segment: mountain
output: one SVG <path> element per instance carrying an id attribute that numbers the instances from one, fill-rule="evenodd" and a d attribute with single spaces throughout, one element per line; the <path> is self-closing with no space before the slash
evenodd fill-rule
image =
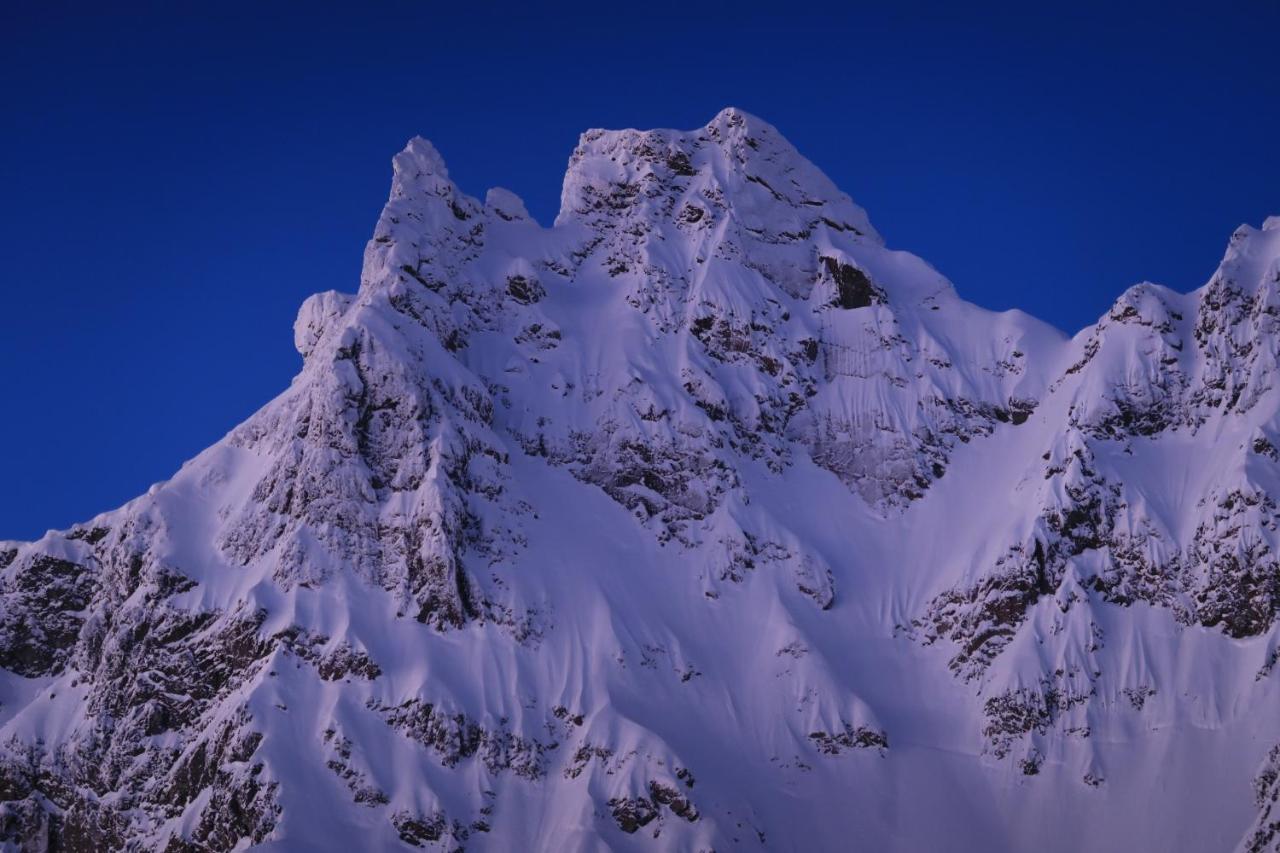
<path id="1" fill-rule="evenodd" d="M 587 131 L 571 155 L 556 223 L 543 228 L 510 191 L 463 195 L 430 142 L 416 138 L 394 159 L 391 195 L 367 247 L 358 292 L 309 297 L 294 328 L 304 367 L 288 389 L 167 481 L 123 507 L 34 542 L 0 544 L 0 846 L 17 850 L 445 849 L 616 850 L 1280 850 L 1280 564 L 1280 395 L 1276 389 L 1280 292 L 1280 218 L 1237 230 L 1213 279 L 1189 295 L 1141 283 L 1074 339 L 1018 311 L 994 313 L 964 302 L 945 278 L 916 256 L 889 248 L 860 209 L 765 122 L 730 108 L 696 131 Z"/>

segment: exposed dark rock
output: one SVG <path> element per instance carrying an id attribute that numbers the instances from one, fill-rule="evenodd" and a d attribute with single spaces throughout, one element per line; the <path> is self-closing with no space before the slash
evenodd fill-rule
<path id="1" fill-rule="evenodd" d="M 810 733 L 808 737 L 820 753 L 831 755 L 837 755 L 846 750 L 874 748 L 883 750 L 888 748 L 888 741 L 886 733 L 868 726 L 855 726 L 845 722 L 841 730 L 834 732 L 815 731 Z"/>
<path id="2" fill-rule="evenodd" d="M 885 294 L 875 286 L 865 272 L 850 264 L 841 262 L 832 257 L 822 257 L 822 261 L 827 275 L 836 283 L 838 293 L 835 306 L 844 309 L 853 309 L 867 307 L 873 304 L 879 304 L 885 302 Z"/>
<path id="3" fill-rule="evenodd" d="M 12 566 L 0 580 L 0 666 L 27 677 L 55 674 L 59 672 L 73 650 L 85 620 L 85 613 L 98 586 L 96 573 L 87 566 L 64 559 L 43 554 L 31 554 L 16 566 Z"/>
<path id="4" fill-rule="evenodd" d="M 659 807 L 649 797 L 629 797 L 625 798 L 611 798 L 608 802 L 614 820 L 622 831 L 629 834 L 633 834 L 659 817 Z"/>
<path id="5" fill-rule="evenodd" d="M 514 275 L 507 278 L 507 292 L 516 302 L 527 305 L 540 301 L 546 294 L 544 289 L 537 280 L 519 275 Z"/>
<path id="6" fill-rule="evenodd" d="M 491 774 L 508 771 L 524 779 L 537 780 L 546 775 L 546 754 L 560 745 L 555 741 L 545 742 L 517 734 L 504 726 L 486 727 L 460 713 L 448 714 L 440 712 L 433 704 L 414 699 L 392 708 L 371 703 L 370 708 L 382 716 L 386 723 L 434 752 L 445 767 L 452 767 L 466 759 L 477 758 Z"/>

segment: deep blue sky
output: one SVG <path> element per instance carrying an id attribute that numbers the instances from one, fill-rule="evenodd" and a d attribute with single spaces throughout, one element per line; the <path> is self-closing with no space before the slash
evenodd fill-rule
<path id="1" fill-rule="evenodd" d="M 363 248 L 389 187 L 389 159 L 413 133 L 434 140 L 463 189 L 479 196 L 492 184 L 516 190 L 543 223 L 554 217 L 563 167 L 580 131 L 590 127 L 697 127 L 729 103 L 768 119 L 867 209 L 889 244 L 918 252 L 949 276 L 968 299 L 992 308 L 1021 307 L 1071 332 L 1094 320 L 1127 285 L 1146 278 L 1190 290 L 1210 275 L 1234 227 L 1280 212 L 1280 77 L 1275 68 L 1280 4 L 1255 1 L 1188 12 L 1115 3 L 1017 11 L 961 4 L 771 4 L 783 14 L 689 2 L 597 3 L 552 15 L 496 8 L 464 13 L 419 3 L 360 3 L 361 10 L 265 3 L 196 15 L 184 4 L 117 7 L 116 13 L 16 0 L 0 9 L 0 283 L 4 320 L 0 344 L 0 537 L 33 537 L 117 505 L 170 473 L 286 386 L 301 362 L 291 345 L 291 322 L 302 298 L 322 289 L 355 290 Z"/>

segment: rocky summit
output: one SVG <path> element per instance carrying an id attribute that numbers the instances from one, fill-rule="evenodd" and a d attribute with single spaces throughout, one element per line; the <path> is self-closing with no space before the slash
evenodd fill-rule
<path id="1" fill-rule="evenodd" d="M 289 388 L 168 480 L 126 505 L 34 542 L 0 542 L 0 849 L 28 851 L 392 850 L 1280 850 L 1280 364 L 1280 217 L 1235 231 L 1214 277 L 1188 295 L 1146 282 L 1125 291 L 1101 320 L 1071 338 L 1019 311 L 995 313 L 967 303 L 925 260 L 888 247 L 862 210 L 764 121 L 730 108 L 696 131 L 587 131 L 571 154 L 556 222 L 540 225 L 510 191 L 464 195 L 429 142 L 415 138 L 393 161 L 392 192 L 371 236 L 356 293 L 319 293 L 303 303 L 293 332 L 303 367 Z"/>

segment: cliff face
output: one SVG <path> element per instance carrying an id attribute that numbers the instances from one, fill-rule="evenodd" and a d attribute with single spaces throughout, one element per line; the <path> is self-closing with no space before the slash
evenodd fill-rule
<path id="1" fill-rule="evenodd" d="M 886 248 L 864 212 L 764 122 L 731 108 L 697 131 L 588 131 L 571 156 L 556 224 L 542 228 L 509 191 L 491 190 L 483 203 L 460 192 L 431 144 L 416 138 L 395 158 L 392 193 L 368 246 L 357 294 L 320 293 L 304 302 L 294 332 L 305 365 L 289 389 L 163 484 L 122 508 L 33 543 L 0 543 L 0 843 L 21 849 L 385 848 L 400 845 L 487 849 L 810 849 L 842 847 L 852 835 L 875 849 L 1058 848 L 1272 849 L 1276 740 L 1280 398 L 1276 394 L 1280 221 L 1238 230 L 1214 279 L 1191 295 L 1139 284 L 1073 340 L 1020 312 L 992 313 L 968 304 L 923 260 Z"/>

